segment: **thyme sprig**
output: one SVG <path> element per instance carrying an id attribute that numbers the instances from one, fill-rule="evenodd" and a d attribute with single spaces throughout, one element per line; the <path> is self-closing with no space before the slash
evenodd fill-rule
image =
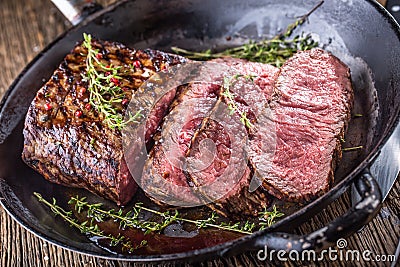
<path id="1" fill-rule="evenodd" d="M 299 50 L 308 50 L 318 46 L 318 43 L 313 40 L 310 34 L 305 35 L 301 34 L 289 39 L 295 29 L 306 22 L 309 16 L 322 5 L 324 1 L 321 1 L 306 14 L 297 19 L 296 21 L 288 25 L 286 29 L 271 39 L 258 41 L 251 40 L 246 44 L 224 50 L 220 52 L 214 52 L 210 49 L 202 52 L 189 51 L 178 47 L 173 47 L 171 48 L 175 53 L 183 55 L 191 59 L 200 60 L 207 60 L 224 57 L 230 57 L 246 59 L 250 61 L 266 63 L 279 67 L 290 57 Z"/>
<path id="2" fill-rule="evenodd" d="M 262 212 L 260 212 L 260 220 L 259 224 L 260 226 L 259 230 L 262 230 L 268 227 L 270 227 L 275 223 L 276 219 L 284 216 L 285 214 L 279 211 L 278 210 L 276 206 L 277 205 L 273 205 L 271 212 L 266 209 Z"/>
<path id="3" fill-rule="evenodd" d="M 131 228 L 135 228 L 142 229 L 149 232 L 158 231 L 162 230 L 156 222 L 147 221 L 143 221 L 139 220 L 139 216 L 140 210 L 134 207 L 132 210 L 124 214 L 123 209 L 115 210 L 114 209 L 106 210 L 102 209 L 103 204 L 101 203 L 89 204 L 84 197 L 80 199 L 77 195 L 77 197 L 71 197 L 68 204 L 73 205 L 75 210 L 79 213 L 83 212 L 87 212 L 87 217 L 95 219 L 98 222 L 102 222 L 110 218 L 119 223 L 120 229 Z"/>
<path id="4" fill-rule="evenodd" d="M 243 234 L 250 234 L 257 229 L 257 224 L 249 221 L 232 223 L 223 222 L 217 223 L 219 217 L 214 211 L 205 219 L 198 219 L 194 220 L 182 217 L 178 210 L 169 211 L 159 211 L 148 207 L 144 207 L 142 203 L 135 203 L 130 211 L 124 213 L 120 208 L 117 212 L 113 209 L 107 210 L 102 209 L 102 203 L 91 204 L 87 202 L 85 197 L 80 198 L 77 196 L 70 198 L 69 204 L 74 205 L 75 210 L 79 213 L 83 211 L 87 211 L 87 216 L 100 222 L 108 219 L 112 219 L 116 222 L 119 222 L 121 228 L 135 228 L 143 230 L 147 234 L 153 232 L 160 232 L 169 225 L 176 222 L 185 222 L 195 225 L 198 229 L 205 228 L 215 228 L 223 230 L 231 231 Z M 276 219 L 283 216 L 284 214 L 278 211 L 276 206 L 274 205 L 271 212 L 266 209 L 260 213 L 259 221 L 260 221 L 258 230 L 264 229 L 267 225 L 269 227 L 274 223 Z M 147 221 L 142 219 L 142 210 L 156 215 L 161 220 L 153 221 Z M 267 224 L 263 223 L 266 219 Z"/>
<path id="5" fill-rule="evenodd" d="M 148 208 L 141 206 L 142 209 L 146 211 L 157 215 L 172 223 L 173 222 L 178 222 L 178 221 L 190 223 L 195 225 L 198 229 L 205 228 L 213 228 L 230 231 L 239 233 L 244 234 L 252 234 L 252 232 L 248 230 L 251 229 L 247 226 L 252 223 L 246 221 L 244 225 L 239 222 L 233 224 L 224 222 L 217 224 L 216 221 L 219 218 L 215 212 L 211 213 L 210 217 L 203 219 L 192 220 L 187 218 L 179 217 L 179 213 L 176 209 L 173 216 L 168 212 L 170 211 L 164 212 L 156 211 L 156 210 Z M 251 230 L 255 229 L 253 227 Z"/>
<path id="6" fill-rule="evenodd" d="M 62 208 L 58 206 L 55 198 L 52 199 L 52 203 L 43 198 L 41 194 L 34 192 L 34 194 L 38 199 L 41 202 L 48 206 L 55 215 L 59 216 L 67 222 L 73 227 L 78 229 L 80 232 L 90 236 L 95 236 L 101 238 L 110 240 L 110 246 L 115 246 L 120 245 L 124 251 L 133 252 L 133 251 L 146 245 L 147 241 L 143 240 L 140 244 L 133 245 L 131 241 L 124 236 L 120 234 L 117 236 L 112 236 L 114 235 L 104 233 L 95 222 L 95 220 L 92 216 L 89 221 L 87 220 L 80 222 L 76 219 L 72 217 L 73 215 L 72 211 L 67 211 Z"/>
<path id="7" fill-rule="evenodd" d="M 182 217 L 178 210 L 168 211 L 163 212 L 148 207 L 144 207 L 142 203 L 136 203 L 129 212 L 125 212 L 121 209 L 116 210 L 112 209 L 107 210 L 102 208 L 103 204 L 99 203 L 90 204 L 85 197 L 71 197 L 68 204 L 72 205 L 77 213 L 86 213 L 87 220 L 80 222 L 73 217 L 73 212 L 65 210 L 57 205 L 55 198 L 50 202 L 43 198 L 41 194 L 35 192 L 34 194 L 40 202 L 45 203 L 56 216 L 60 216 L 73 227 L 77 228 L 80 232 L 90 236 L 94 236 L 110 240 L 110 246 L 115 246 L 119 245 L 128 252 L 131 252 L 146 245 L 148 241 L 144 240 L 139 244 L 133 246 L 132 242 L 122 235 L 114 236 L 105 233 L 99 228 L 98 223 L 108 220 L 112 220 L 119 225 L 119 229 L 133 228 L 142 230 L 144 234 L 155 233 L 159 233 L 168 226 L 174 223 L 189 223 L 195 225 L 198 229 L 207 228 L 219 229 L 248 235 L 258 230 L 262 230 L 273 225 L 277 218 L 283 217 L 284 213 L 278 211 L 276 205 L 273 206 L 271 211 L 264 210 L 260 215 L 257 222 L 243 221 L 245 222 L 218 222 L 219 217 L 213 211 L 208 218 L 202 219 L 190 219 Z M 153 214 L 157 217 L 150 220 L 144 220 L 143 211 Z"/>
<path id="8" fill-rule="evenodd" d="M 273 65 L 277 67 L 282 66 L 284 62 L 299 50 L 308 50 L 318 46 L 318 43 L 312 39 L 311 35 L 308 34 L 304 36 L 297 35 L 292 39 L 274 39 L 258 41 L 251 40 L 246 44 L 219 52 L 213 52 L 209 49 L 202 52 L 197 52 L 186 50 L 182 48 L 176 47 L 171 48 L 175 53 L 180 54 L 188 58 L 196 60 L 207 60 L 225 57 L 231 57 L 245 59 L 255 62 L 259 62 Z"/>
<path id="9" fill-rule="evenodd" d="M 134 228 L 143 230 L 147 234 L 153 232 L 159 233 L 172 223 L 179 222 L 185 222 L 193 224 L 199 229 L 209 227 L 236 232 L 244 234 L 252 234 L 248 230 L 248 226 L 243 228 L 240 223 L 232 224 L 220 223 L 222 224 L 215 224 L 218 217 L 216 213 L 212 212 L 208 218 L 204 219 L 193 220 L 181 217 L 179 211 L 177 210 L 161 212 L 144 206 L 140 203 L 135 203 L 131 210 L 125 213 L 120 209 L 116 211 L 115 209 L 106 210 L 102 209 L 102 203 L 91 204 L 87 202 L 85 197 L 80 198 L 78 197 L 71 197 L 68 203 L 74 206 L 75 210 L 79 213 L 86 211 L 87 213 L 87 217 L 95 219 L 98 222 L 102 222 L 108 219 L 113 219 L 114 221 L 119 223 L 121 229 L 127 228 Z M 141 218 L 141 213 L 143 210 L 158 216 L 160 220 L 154 221 L 146 221 Z"/>
<path id="10" fill-rule="evenodd" d="M 299 26 L 303 24 L 308 20 L 309 16 L 317 10 L 324 2 L 324 0 L 322 0 L 314 6 L 310 11 L 303 15 L 299 17 L 298 18 L 294 23 L 289 24 L 285 30 L 286 31 L 284 31 L 276 36 L 275 39 L 280 39 L 291 36 L 291 35 L 295 29 Z"/>
<path id="11" fill-rule="evenodd" d="M 230 115 L 233 115 L 236 111 L 240 116 L 240 121 L 249 129 L 253 127 L 254 126 L 251 122 L 249 118 L 247 118 L 247 116 L 246 111 L 240 109 L 235 100 L 235 96 L 231 91 L 230 89 L 232 85 L 233 85 L 235 80 L 237 80 L 241 77 L 249 81 L 253 81 L 253 80 L 255 76 L 249 75 L 248 75 L 237 74 L 230 77 L 226 77 L 228 76 L 223 77 L 223 88 L 224 90 L 222 94 L 227 100 L 228 104 L 228 108 L 230 112 Z"/>
<path id="12" fill-rule="evenodd" d="M 350 147 L 342 148 L 342 151 L 345 152 L 358 150 L 363 149 L 363 146 L 353 146 L 355 147 Z"/>
<path id="13" fill-rule="evenodd" d="M 112 129 L 121 129 L 131 122 L 136 122 L 141 115 L 141 111 L 140 110 L 134 114 L 127 114 L 127 119 L 124 120 L 123 114 L 118 110 L 117 106 L 122 104 L 127 98 L 127 96 L 123 89 L 119 86 L 120 81 L 122 78 L 119 74 L 121 67 L 109 65 L 105 65 L 101 60 L 101 57 L 98 49 L 94 49 L 92 45 L 92 38 L 90 34 L 83 33 L 84 40 L 82 45 L 87 49 L 86 62 L 86 74 L 82 75 L 84 81 L 88 82 L 88 89 L 90 93 L 89 102 L 92 106 L 96 108 L 98 112 L 104 116 L 104 122 Z"/>

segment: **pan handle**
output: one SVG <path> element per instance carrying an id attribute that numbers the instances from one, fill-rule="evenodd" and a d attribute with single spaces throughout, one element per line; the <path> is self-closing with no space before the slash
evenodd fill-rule
<path id="1" fill-rule="evenodd" d="M 266 251 L 275 251 L 275 256 L 277 252 L 282 250 L 281 255 L 289 255 L 290 251 L 302 252 L 307 250 L 320 251 L 329 247 L 336 245 L 339 239 L 349 236 L 353 233 L 361 228 L 371 220 L 377 213 L 381 207 L 382 197 L 379 186 L 367 167 L 360 175 L 355 182 L 355 185 L 362 198 L 359 202 L 342 216 L 337 218 L 326 226 L 312 233 L 301 236 L 293 234 L 281 233 L 266 233 L 255 238 L 251 238 L 232 246 L 226 250 L 220 252 L 224 257 L 236 254 L 248 250 L 258 250 L 257 258 L 264 259 Z"/>
<path id="2" fill-rule="evenodd" d="M 85 18 L 91 14 L 101 9 L 103 7 L 94 0 L 51 0 L 53 3 L 63 14 L 71 23 L 72 25 L 76 25 L 82 21 Z"/>

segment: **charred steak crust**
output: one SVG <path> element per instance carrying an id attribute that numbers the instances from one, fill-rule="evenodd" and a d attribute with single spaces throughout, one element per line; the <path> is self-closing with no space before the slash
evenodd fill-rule
<path id="1" fill-rule="evenodd" d="M 341 147 L 340 138 L 344 136 L 345 129 L 350 117 L 353 100 L 353 92 L 349 68 L 337 58 L 331 54 L 320 49 L 311 50 L 297 53 L 282 66 L 275 82 L 275 95 L 271 105 L 275 115 L 277 145 L 272 168 L 268 176 L 264 177 L 263 186 L 272 194 L 281 199 L 298 202 L 311 200 L 326 192 L 333 180 L 334 169 L 341 156 Z"/>
<path id="2" fill-rule="evenodd" d="M 27 164 L 40 173 L 49 181 L 68 186 L 85 188 L 99 195 L 112 200 L 119 204 L 126 204 L 132 197 L 137 187 L 136 183 L 130 175 L 123 157 L 120 131 L 110 129 L 103 121 L 102 114 L 98 114 L 94 108 L 88 110 L 85 106 L 88 102 L 89 94 L 87 84 L 81 77 L 85 74 L 86 66 L 85 62 L 87 51 L 82 45 L 78 45 L 65 58 L 49 80 L 38 92 L 30 106 L 25 120 L 24 135 L 24 145 L 22 157 Z M 119 43 L 93 40 L 92 44 L 93 48 L 98 49 L 102 56 L 101 61 L 106 65 L 120 66 L 121 86 L 126 90 L 128 98 L 132 96 L 139 86 L 154 73 L 159 71 L 166 67 L 184 62 L 185 58 L 153 50 L 133 50 Z M 155 114 L 150 131 L 155 131 L 155 125 L 162 120 L 164 103 L 162 107 L 157 109 L 159 115 Z M 78 109 L 83 113 L 79 117 L 75 115 Z M 123 113 L 124 107 L 119 107 Z M 152 136 L 150 132 L 145 135 Z"/>

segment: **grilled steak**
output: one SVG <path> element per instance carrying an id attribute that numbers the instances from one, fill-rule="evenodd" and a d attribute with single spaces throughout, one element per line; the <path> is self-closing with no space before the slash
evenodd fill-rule
<path id="1" fill-rule="evenodd" d="M 271 107 L 274 113 L 276 128 L 276 149 L 272 165 L 264 179 L 263 185 L 270 193 L 279 198 L 294 201 L 307 201 L 320 195 L 327 190 L 333 178 L 333 172 L 337 162 L 341 157 L 341 148 L 340 139 L 344 134 L 344 130 L 349 119 L 353 98 L 353 94 L 349 68 L 333 55 L 320 49 L 314 49 L 304 52 L 299 52 L 287 61 L 281 68 L 275 83 L 276 97 L 271 103 Z M 263 165 L 262 160 L 258 164 Z"/>
<path id="2" fill-rule="evenodd" d="M 98 113 L 95 107 L 88 106 L 89 98 L 88 84 L 82 77 L 86 75 L 86 61 L 87 49 L 78 44 L 66 57 L 48 82 L 39 90 L 28 111 L 25 122 L 23 160 L 50 181 L 68 186 L 81 187 L 121 204 L 125 204 L 132 198 L 137 186 L 130 174 L 123 158 L 121 138 L 121 132 L 117 129 L 112 129 L 104 122 L 102 114 Z M 170 65 L 174 65 L 185 61 L 183 58 L 152 50 L 132 50 L 118 43 L 92 41 L 92 47 L 100 52 L 98 58 L 103 64 L 119 67 L 120 85 L 126 92 L 126 97 L 130 98 L 141 84 L 154 73 Z M 149 118 L 146 136 L 149 140 L 162 118 L 173 96 L 169 95 L 158 102 Z M 124 112 L 124 106 L 115 107 Z"/>

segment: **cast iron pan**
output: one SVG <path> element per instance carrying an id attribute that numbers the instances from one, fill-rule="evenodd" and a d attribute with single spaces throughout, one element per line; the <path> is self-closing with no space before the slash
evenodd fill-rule
<path id="1" fill-rule="evenodd" d="M 348 236 L 372 219 L 380 207 L 381 199 L 379 187 L 369 173 L 368 167 L 378 154 L 380 149 L 398 122 L 400 102 L 400 53 L 399 26 L 385 10 L 374 1 L 356 0 L 326 1 L 295 34 L 312 33 L 322 47 L 334 54 L 350 65 L 355 89 L 355 104 L 354 113 L 360 113 L 364 116 L 351 121 L 346 139 L 346 145 L 351 146 L 363 145 L 364 149 L 346 153 L 336 172 L 335 183 L 328 193 L 283 219 L 268 229 L 248 236 L 214 246 L 177 253 L 160 253 L 153 255 L 120 255 L 100 248 L 53 215 L 35 199 L 32 192 L 41 192 L 45 198 L 57 197 L 61 204 L 68 199 L 68 194 L 90 195 L 84 190 L 71 189 L 49 183 L 21 162 L 23 120 L 29 105 L 37 91 L 51 75 L 63 58 L 82 37 L 83 32 L 90 33 L 97 38 L 121 42 L 133 48 L 150 48 L 170 51 L 171 46 L 200 50 L 211 48 L 218 49 L 244 42 L 248 39 L 258 39 L 272 36 L 281 31 L 298 16 L 306 13 L 319 1 L 289 0 L 275 1 L 271 0 L 231 1 L 202 0 L 138 0 L 120 2 L 88 17 L 84 21 L 61 36 L 40 53 L 23 71 L 7 92 L 1 103 L 0 124 L 0 161 L 1 203 L 11 216 L 27 229 L 45 240 L 68 249 L 82 253 L 110 259 L 120 259 L 136 261 L 203 260 L 215 255 L 229 255 L 251 249 L 259 249 L 267 245 L 271 249 L 286 249 L 290 246 L 300 251 L 306 249 L 321 249 L 334 244 L 338 238 Z M 302 237 L 281 233 L 288 232 L 314 214 L 318 212 L 344 192 L 354 182 L 361 194 L 363 199 L 344 215 L 316 232 Z M 232 37 L 228 42 L 227 35 Z"/>

